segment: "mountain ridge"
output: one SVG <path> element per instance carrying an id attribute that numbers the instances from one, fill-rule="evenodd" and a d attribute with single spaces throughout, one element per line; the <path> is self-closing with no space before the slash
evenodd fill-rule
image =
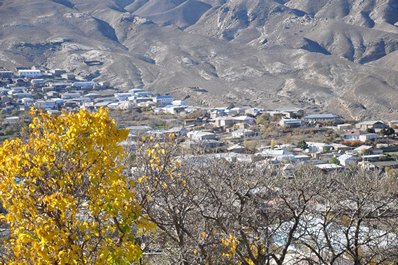
<path id="1" fill-rule="evenodd" d="M 281 1 L 263 0 L 106 0 L 102 1 L 86 0 L 52 0 L 40 1 L 4 0 L 0 6 L 0 64 L 6 67 L 41 65 L 72 70 L 83 76 L 96 70 L 101 74 L 98 79 L 109 80 L 115 85 L 127 90 L 134 86 L 143 87 L 158 92 L 169 92 L 181 98 L 189 94 L 193 103 L 212 106 L 231 103 L 256 105 L 267 108 L 304 108 L 309 111 L 328 111 L 340 114 L 350 119 L 396 117 L 398 109 L 395 103 L 398 98 L 398 0 L 319 0 L 287 0 Z M 86 66 L 84 60 L 99 60 L 104 63 L 99 66 Z M 195 92 L 194 87 L 202 87 L 206 92 Z"/>

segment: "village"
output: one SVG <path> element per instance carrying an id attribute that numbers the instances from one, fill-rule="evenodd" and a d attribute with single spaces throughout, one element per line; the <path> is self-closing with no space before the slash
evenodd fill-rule
<path id="1" fill-rule="evenodd" d="M 72 111 L 83 109 L 94 111 L 101 107 L 107 107 L 121 127 L 129 129 L 129 138 L 121 143 L 130 151 L 137 150 L 142 135 L 151 135 L 161 142 L 172 134 L 177 140 L 185 160 L 190 157 L 201 158 L 222 158 L 232 161 L 249 162 L 259 166 L 277 165 L 281 167 L 287 176 L 293 176 L 296 168 L 303 165 L 313 165 L 325 172 L 342 170 L 348 167 L 358 166 L 371 170 L 376 170 L 389 173 L 398 167 L 398 145 L 397 136 L 398 120 L 382 121 L 346 121 L 340 116 L 329 113 L 306 113 L 300 109 L 268 109 L 250 106 L 205 107 L 201 106 L 190 106 L 188 97 L 177 99 L 168 94 L 160 95 L 141 88 L 132 88 L 126 92 L 110 86 L 109 82 L 96 82 L 92 80 L 95 75 L 82 78 L 64 70 L 35 67 L 31 68 L 18 68 L 13 71 L 4 69 L 0 70 L 0 97 L 1 121 L 0 141 L 21 133 L 29 122 L 29 111 L 31 107 L 44 110 L 52 114 L 59 114 L 61 110 Z"/>

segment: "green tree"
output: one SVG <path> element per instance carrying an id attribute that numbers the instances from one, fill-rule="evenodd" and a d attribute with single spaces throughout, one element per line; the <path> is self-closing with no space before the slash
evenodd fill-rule
<path id="1" fill-rule="evenodd" d="M 395 130 L 394 129 L 390 127 L 387 127 L 383 129 L 379 132 L 383 135 L 389 136 L 395 134 Z"/>
<path id="2" fill-rule="evenodd" d="M 308 145 L 305 140 L 300 140 L 302 141 L 298 142 L 296 146 L 299 148 L 303 149 L 304 150 L 308 149 L 309 146 Z"/>
<path id="3" fill-rule="evenodd" d="M 339 165 L 339 161 L 337 157 L 333 156 L 335 157 L 332 157 L 329 161 L 330 165 L 331 164 Z"/>

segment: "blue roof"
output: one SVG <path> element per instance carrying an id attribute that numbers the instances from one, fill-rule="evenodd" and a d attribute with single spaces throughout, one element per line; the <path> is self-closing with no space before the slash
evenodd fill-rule
<path id="1" fill-rule="evenodd" d="M 303 119 L 332 119 L 339 118 L 339 116 L 334 114 L 312 114 L 310 115 L 304 116 Z"/>

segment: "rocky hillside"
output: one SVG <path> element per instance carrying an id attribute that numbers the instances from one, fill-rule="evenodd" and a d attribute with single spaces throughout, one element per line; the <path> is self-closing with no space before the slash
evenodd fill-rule
<path id="1" fill-rule="evenodd" d="M 398 115 L 398 0 L 203 0 L 0 0 L 0 65 L 10 68 L 20 65 L 44 65 L 72 70 L 83 76 L 97 71 L 101 80 L 110 80 L 114 84 L 123 88 L 142 87 L 161 92 L 170 92 L 179 98 L 190 94 L 192 100 L 205 105 L 211 105 L 231 103 L 255 104 L 268 108 L 306 108 L 310 111 L 333 111 L 349 118 L 378 117 L 393 117 Z M 88 60 L 100 60 L 103 65 L 91 66 L 84 64 Z"/>

